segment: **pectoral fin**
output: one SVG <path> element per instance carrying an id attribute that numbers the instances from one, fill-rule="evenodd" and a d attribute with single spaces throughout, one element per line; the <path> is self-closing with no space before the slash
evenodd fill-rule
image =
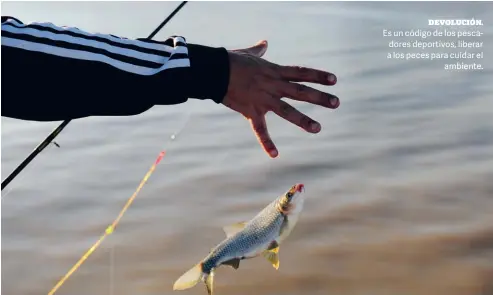
<path id="1" fill-rule="evenodd" d="M 205 280 L 206 290 L 207 288 L 208 295 L 212 295 L 213 293 L 213 283 L 214 271 L 211 271 L 211 272 L 207 277 Z"/>
<path id="2" fill-rule="evenodd" d="M 289 218 L 286 217 L 281 227 L 280 235 L 279 236 L 277 240 L 280 242 L 281 242 L 287 238 L 291 233 L 293 229 L 297 223 L 299 218 L 299 216 L 295 215 L 291 215 L 293 216 L 289 216 Z"/>
<path id="3" fill-rule="evenodd" d="M 225 232 L 227 237 L 229 237 L 233 235 L 242 230 L 245 226 L 247 222 L 239 222 L 237 223 L 236 223 L 223 227 L 224 232 Z"/>
<path id="4" fill-rule="evenodd" d="M 236 258 L 229 260 L 222 263 L 222 264 L 226 265 L 230 265 L 231 266 L 235 269 L 238 269 L 240 264 L 240 260 L 239 258 Z"/>
<path id="5" fill-rule="evenodd" d="M 273 249 L 279 248 L 279 246 L 278 242 L 274 240 L 274 242 L 273 240 L 267 249 L 269 251 L 275 250 Z M 277 250 L 278 253 L 278 249 Z"/>
<path id="6" fill-rule="evenodd" d="M 280 248 L 275 248 L 275 249 L 268 251 L 267 250 L 262 253 L 265 258 L 269 261 L 276 270 L 279 268 L 279 260 L 278 249 Z"/>

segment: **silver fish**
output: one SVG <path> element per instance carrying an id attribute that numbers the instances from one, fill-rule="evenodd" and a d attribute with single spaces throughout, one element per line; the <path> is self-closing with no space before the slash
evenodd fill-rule
<path id="1" fill-rule="evenodd" d="M 223 228 L 227 236 L 224 240 L 211 250 L 209 254 L 203 259 L 174 282 L 173 290 L 184 290 L 195 286 L 201 279 L 205 284 L 209 295 L 213 294 L 213 279 L 215 269 L 222 265 L 229 265 L 237 270 L 241 260 L 252 258 L 262 255 L 271 263 L 276 270 L 279 268 L 279 244 L 290 234 L 297 222 L 300 214 L 303 208 L 304 200 L 304 195 L 300 193 L 304 192 L 304 184 L 296 184 L 290 188 L 287 192 L 277 198 L 269 204 L 251 220 L 247 222 L 239 222 Z"/>

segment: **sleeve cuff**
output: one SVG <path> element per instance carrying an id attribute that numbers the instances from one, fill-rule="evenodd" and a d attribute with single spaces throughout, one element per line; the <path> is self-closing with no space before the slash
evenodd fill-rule
<path id="1" fill-rule="evenodd" d="M 217 103 L 221 103 L 226 95 L 228 89 L 230 72 L 229 57 L 227 50 L 222 47 L 215 48 L 194 44 L 188 44 L 188 50 L 191 68 L 188 93 L 188 97 L 193 98 L 202 99 L 200 100 L 210 99 Z"/>

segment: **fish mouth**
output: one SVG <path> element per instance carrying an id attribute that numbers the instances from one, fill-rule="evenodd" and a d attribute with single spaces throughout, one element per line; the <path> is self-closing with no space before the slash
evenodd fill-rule
<path id="1" fill-rule="evenodd" d="M 298 183 L 291 187 L 290 191 L 289 189 L 289 194 L 294 195 L 298 193 L 304 192 L 305 188 L 304 189 L 304 184 Z"/>
<path id="2" fill-rule="evenodd" d="M 298 197 L 303 191 L 304 193 L 305 188 L 304 184 L 299 183 L 294 185 L 293 185 L 289 191 L 287 193 L 287 195 L 286 195 L 289 201 L 289 202 L 293 202 L 300 197 Z"/>
<path id="3" fill-rule="evenodd" d="M 289 190 L 278 203 L 278 210 L 285 215 L 293 215 L 291 214 L 297 215 L 302 210 L 304 199 L 304 195 L 301 193 L 304 192 L 305 188 L 304 184 L 300 183 L 296 183 L 298 184 L 293 185 Z"/>
<path id="4" fill-rule="evenodd" d="M 299 183 L 301 184 L 296 184 L 294 187 L 295 191 L 299 192 L 301 192 L 299 193 L 304 192 L 305 188 L 304 189 L 304 184 L 303 184 Z"/>

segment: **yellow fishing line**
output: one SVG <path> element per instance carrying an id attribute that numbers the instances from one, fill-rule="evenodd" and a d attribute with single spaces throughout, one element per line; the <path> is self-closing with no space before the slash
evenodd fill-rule
<path id="1" fill-rule="evenodd" d="M 157 158 L 155 162 L 151 167 L 142 180 L 136 190 L 131 197 L 130 197 L 125 205 L 111 225 L 106 228 L 105 232 L 83 256 L 79 260 L 59 281 L 51 290 L 48 295 L 54 294 L 65 282 L 82 264 L 97 248 L 102 242 L 106 237 L 112 233 L 122 217 L 144 185 L 150 176 L 154 171 L 157 165 L 165 155 L 165 151 L 162 151 Z"/>

